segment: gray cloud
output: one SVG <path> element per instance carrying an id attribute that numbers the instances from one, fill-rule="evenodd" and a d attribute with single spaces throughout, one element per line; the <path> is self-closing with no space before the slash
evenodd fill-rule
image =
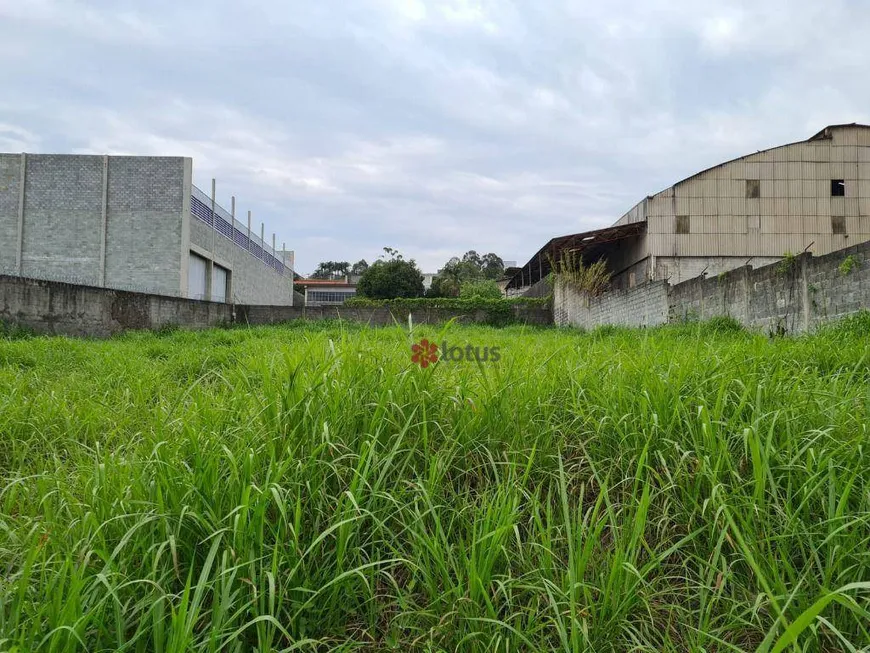
<path id="1" fill-rule="evenodd" d="M 0 150 L 58 151 L 188 155 L 194 157 L 195 182 L 204 188 L 217 176 L 220 200 L 227 205 L 231 193 L 297 254 L 298 268 L 309 272 L 320 259 L 373 259 L 385 244 L 399 248 L 429 270 L 471 247 L 522 261 L 551 236 L 607 225 L 640 199 L 696 171 L 740 154 L 804 138 L 829 123 L 869 120 L 870 90 L 865 83 L 870 54 L 865 35 L 870 24 L 867 2 L 728 1 L 702 6 L 687 0 L 599 3 L 558 2 L 532 3 L 507 0 L 387 0 L 299 2 L 151 1 L 0 0 Z"/>

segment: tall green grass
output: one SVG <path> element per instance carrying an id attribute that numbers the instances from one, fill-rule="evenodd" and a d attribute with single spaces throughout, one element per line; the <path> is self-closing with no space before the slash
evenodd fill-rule
<path id="1" fill-rule="evenodd" d="M 0 651 L 157 651 L 398 650 L 429 651 L 857 651 L 870 644 L 870 323 L 861 316 L 810 338 L 769 340 L 716 322 L 640 331 L 613 329 L 590 332 L 469 327 L 369 329 L 341 324 L 127 335 L 105 342 L 36 338 L 0 342 Z M 424 371 L 410 363 L 410 343 L 422 336 L 502 349 L 498 364 L 441 363 Z"/>

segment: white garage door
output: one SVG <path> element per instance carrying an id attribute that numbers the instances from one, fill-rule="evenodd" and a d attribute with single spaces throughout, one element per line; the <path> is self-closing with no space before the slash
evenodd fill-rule
<path id="1" fill-rule="evenodd" d="M 189 266 L 188 293 L 189 298 L 194 299 L 202 300 L 206 299 L 207 261 L 203 258 L 193 253 L 190 253 Z"/>
<path id="2" fill-rule="evenodd" d="M 226 269 L 214 264 L 213 268 L 212 285 L 212 301 L 217 302 L 227 302 L 228 271 Z"/>

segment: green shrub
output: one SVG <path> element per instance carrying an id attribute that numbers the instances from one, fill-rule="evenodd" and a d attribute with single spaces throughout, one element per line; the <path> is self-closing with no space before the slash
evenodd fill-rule
<path id="1" fill-rule="evenodd" d="M 0 339 L 13 340 L 19 340 L 31 338 L 35 336 L 35 332 L 31 329 L 17 324 L 0 320 Z"/>
<path id="2" fill-rule="evenodd" d="M 378 260 L 364 271 L 357 285 L 357 293 L 362 296 L 375 299 L 406 298 L 423 297 L 425 290 L 423 284 L 423 276 L 413 260 L 407 261 L 400 257 L 389 260 Z"/>
<path id="3" fill-rule="evenodd" d="M 477 297 L 466 298 L 458 297 L 452 297 L 432 298 L 428 297 L 416 298 L 400 298 L 385 300 L 380 300 L 357 296 L 349 299 L 345 302 L 344 306 L 367 307 L 389 307 L 411 309 L 421 309 L 432 308 L 466 310 L 487 310 L 498 307 L 499 305 L 539 307 L 544 308 L 550 305 L 553 297 L 531 298 L 523 297 L 494 299 Z"/>
<path id="4" fill-rule="evenodd" d="M 501 297 L 497 299 L 480 297 L 408 298 L 400 298 L 389 300 L 374 300 L 357 296 L 346 301 L 344 305 L 354 307 L 383 307 L 400 310 L 413 310 L 444 309 L 470 313 L 478 311 L 483 311 L 487 314 L 486 323 L 495 326 L 503 326 L 517 321 L 514 311 L 515 307 L 546 308 L 552 303 L 552 297 L 534 298 L 519 297 L 506 299 Z"/>
<path id="5" fill-rule="evenodd" d="M 784 253 L 782 260 L 777 264 L 777 272 L 780 276 L 784 276 L 792 272 L 796 265 L 797 261 L 796 255 L 789 251 Z"/>
<path id="6" fill-rule="evenodd" d="M 494 299 L 501 299 L 502 295 L 501 291 L 496 282 L 492 280 L 483 280 L 479 281 L 463 283 L 460 289 L 460 298 L 464 298 L 469 299 L 473 298 Z"/>
<path id="7" fill-rule="evenodd" d="M 839 271 L 842 276 L 847 276 L 855 269 L 860 265 L 858 258 L 854 255 L 850 255 L 846 256 L 839 266 Z"/>
<path id="8" fill-rule="evenodd" d="M 738 320 L 730 316 L 718 316 L 710 319 L 703 323 L 704 328 L 710 333 L 721 334 L 744 332 L 746 329 Z"/>

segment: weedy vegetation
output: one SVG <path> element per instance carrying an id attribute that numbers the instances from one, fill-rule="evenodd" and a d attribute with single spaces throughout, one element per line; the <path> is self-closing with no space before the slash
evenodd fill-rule
<path id="1" fill-rule="evenodd" d="M 777 265 L 777 274 L 784 276 L 791 274 L 796 269 L 797 263 L 797 256 L 793 253 L 789 251 L 784 253 L 782 258 Z"/>
<path id="2" fill-rule="evenodd" d="M 556 259 L 549 257 L 552 269 L 552 274 L 555 279 L 570 283 L 576 288 L 594 297 L 602 294 L 610 287 L 611 275 L 607 268 L 607 260 L 601 259 L 587 266 L 578 252 L 570 250 Z"/>
<path id="3" fill-rule="evenodd" d="M 367 328 L 338 323 L 200 332 L 132 333 L 106 342 L 51 338 L 0 339 L 0 650 L 11 651 L 544 651 L 856 651 L 870 645 L 870 318 L 864 314 L 811 336 L 770 340 L 723 321 L 640 330 L 575 331 L 516 327 Z M 410 344 L 423 336 L 502 349 L 498 364 L 440 363 L 424 370 L 410 363 Z"/>
<path id="4" fill-rule="evenodd" d="M 856 269 L 860 267 L 860 262 L 855 254 L 850 254 L 844 258 L 838 267 L 841 276 L 847 276 L 853 272 Z"/>

